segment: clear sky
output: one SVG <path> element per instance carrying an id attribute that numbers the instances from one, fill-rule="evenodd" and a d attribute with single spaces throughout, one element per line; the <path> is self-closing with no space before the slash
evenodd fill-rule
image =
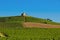
<path id="1" fill-rule="evenodd" d="M 12 16 L 19 15 L 23 12 L 26 12 L 28 15 L 41 18 L 49 18 L 57 22 L 60 22 L 60 0 L 0 0 L 0 16 Z"/>

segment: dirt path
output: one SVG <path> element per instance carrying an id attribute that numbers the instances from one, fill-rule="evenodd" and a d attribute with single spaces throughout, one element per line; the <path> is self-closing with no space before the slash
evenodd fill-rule
<path id="1" fill-rule="evenodd" d="M 53 25 L 49 24 L 37 23 L 30 22 L 27 22 L 23 23 L 23 26 L 27 28 L 60 28 L 60 25 Z"/>

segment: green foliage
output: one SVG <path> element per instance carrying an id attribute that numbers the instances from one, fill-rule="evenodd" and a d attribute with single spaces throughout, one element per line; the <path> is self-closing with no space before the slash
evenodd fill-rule
<path id="1" fill-rule="evenodd" d="M 22 24 L 23 23 L 10 23 L 6 22 L 8 23 L 0 23 L 0 27 L 23 27 Z"/>
<path id="2" fill-rule="evenodd" d="M 51 19 L 47 18 L 46 20 L 49 21 L 53 21 Z"/>
<path id="3" fill-rule="evenodd" d="M 0 27 L 0 32 L 4 32 L 5 33 L 9 36 L 8 39 L 9 40 L 53 40 L 53 39 L 55 40 L 59 40 L 60 36 L 60 29 L 56 28 L 50 28 L 52 29 L 47 28 L 43 29 L 45 28 L 19 28 L 13 27 L 15 28 L 11 27 L 10 28 L 8 27 L 7 27 L 3 28 L 5 27 Z M 2 38 L 0 37 L 1 40 L 6 40 L 6 38 Z"/>
<path id="4" fill-rule="evenodd" d="M 6 38 L 1 38 L 0 36 L 0 40 L 6 40 L 6 39 L 9 40 L 60 40 L 60 27 L 59 29 L 57 28 L 49 28 L 51 29 L 47 28 L 23 28 L 23 27 L 22 23 L 25 22 L 35 22 L 39 23 L 52 24 L 60 25 L 60 23 L 58 23 L 44 19 L 40 18 L 31 17 L 27 16 L 28 17 L 17 16 L 13 16 L 11 17 L 0 17 L 0 32 L 4 32 L 5 33 L 9 36 L 8 39 Z"/>
<path id="5" fill-rule="evenodd" d="M 30 17 L 25 17 L 26 22 L 35 22 L 39 23 L 50 24 L 60 25 L 60 23 L 53 22 L 51 19 L 44 19 L 40 18 Z"/>
<path id="6" fill-rule="evenodd" d="M 51 19 L 47 19 L 37 18 L 29 16 L 24 16 L 26 17 L 20 16 L 13 16 L 9 17 L 0 17 L 0 22 L 7 22 L 12 23 L 16 23 L 21 22 L 19 23 L 26 22 L 34 22 L 38 23 L 51 24 L 55 24 L 56 26 L 56 24 L 59 25 L 60 25 L 60 23 L 53 22 Z"/>
<path id="7" fill-rule="evenodd" d="M 8 17 L 4 18 L 6 19 L 6 22 L 20 22 L 24 21 L 23 17 L 19 16 L 14 16 L 12 17 Z"/>

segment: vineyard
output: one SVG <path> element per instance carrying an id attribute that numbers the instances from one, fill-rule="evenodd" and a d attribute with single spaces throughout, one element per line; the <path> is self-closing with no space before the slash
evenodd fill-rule
<path id="1" fill-rule="evenodd" d="M 25 17 L 17 16 L 13 16 L 9 17 L 0 17 L 0 32 L 2 32 L 8 35 L 8 38 L 4 37 L 0 37 L 0 40 L 60 40 L 60 28 L 24 28 L 22 24 L 25 22 L 31 22 L 38 23 L 49 24 L 56 25 L 60 25 L 60 23 L 55 22 L 49 19 L 47 20 L 48 19 L 37 18 L 29 16 Z"/>
<path id="2" fill-rule="evenodd" d="M 7 40 L 60 40 L 60 29 L 54 28 L 50 28 L 52 29 L 48 28 L 12 28 L 14 27 L 8 28 L 4 28 L 0 27 L 0 32 L 4 32 L 5 33 L 9 36 Z M 6 40 L 6 38 L 1 37 L 0 40 Z"/>

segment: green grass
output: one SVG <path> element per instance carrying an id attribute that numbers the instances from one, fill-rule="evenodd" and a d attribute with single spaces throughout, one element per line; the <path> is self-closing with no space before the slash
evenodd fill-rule
<path id="1" fill-rule="evenodd" d="M 45 19 L 39 18 L 28 16 L 25 17 L 21 16 L 13 16 L 9 17 L 0 17 L 0 22 L 10 22 L 8 23 L 13 22 L 11 23 L 18 22 L 34 22 L 38 23 L 51 24 L 60 25 L 60 23 L 59 23 L 52 21 Z"/>
<path id="2" fill-rule="evenodd" d="M 32 17 L 25 17 L 26 22 L 34 22 L 39 23 L 50 24 L 60 25 L 60 23 L 59 23 L 52 21 L 40 18 Z"/>
<path id="3" fill-rule="evenodd" d="M 60 29 L 58 28 L 50 28 L 52 29 L 48 28 L 18 28 L 14 27 L 16 28 L 10 27 L 12 28 L 7 27 L 3 28 L 4 27 L 0 27 L 0 32 L 4 32 L 5 33 L 9 36 L 8 39 L 9 40 L 51 40 L 55 39 L 56 40 L 60 40 Z M 2 40 L 6 40 L 6 38 L 0 38 Z"/>
<path id="4" fill-rule="evenodd" d="M 14 16 L 10 17 L 0 17 L 0 32 L 4 32 L 5 33 L 9 36 L 8 39 L 9 40 L 55 40 L 53 39 L 58 40 L 60 40 L 60 28 L 23 28 L 23 27 L 22 23 L 25 22 L 35 22 L 40 23 L 51 24 L 60 25 L 60 23 L 58 23 L 44 19 L 40 18 L 30 17 L 28 16 L 24 18 L 25 17 L 17 16 Z M 0 37 L 0 40 L 6 40 L 6 38 L 4 38 Z"/>

